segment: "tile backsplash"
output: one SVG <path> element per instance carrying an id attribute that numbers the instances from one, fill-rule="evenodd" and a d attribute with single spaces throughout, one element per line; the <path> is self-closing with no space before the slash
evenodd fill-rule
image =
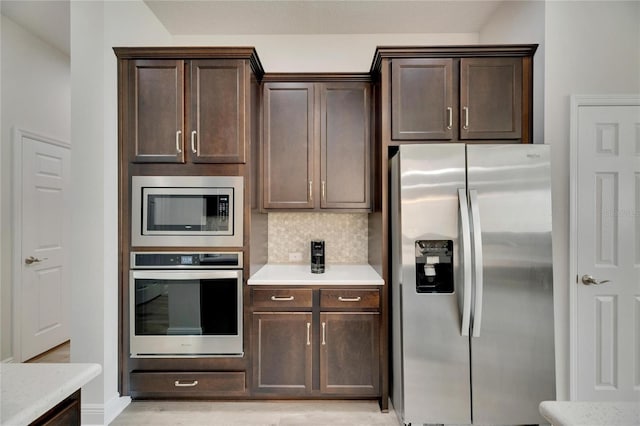
<path id="1" fill-rule="evenodd" d="M 310 263 L 310 240 L 315 239 L 325 239 L 325 263 L 330 264 L 342 263 L 353 264 L 366 264 L 368 260 L 368 214 L 356 213 L 268 213 L 268 263 Z M 302 262 L 290 262 L 289 253 L 302 253 Z"/>

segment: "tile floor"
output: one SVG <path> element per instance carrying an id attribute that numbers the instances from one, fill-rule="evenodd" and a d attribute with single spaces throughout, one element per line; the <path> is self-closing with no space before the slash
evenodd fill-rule
<path id="1" fill-rule="evenodd" d="M 196 402 L 160 401 L 134 401 L 112 422 L 111 426 L 153 425 L 158 426 L 180 425 L 199 426 L 348 426 L 396 426 L 400 425 L 392 409 L 387 413 L 380 412 L 377 402 L 373 401 L 260 401 L 234 402 L 218 402 L 200 401 Z"/>
<path id="2" fill-rule="evenodd" d="M 114 426 L 152 425 L 157 426 L 313 426 L 400 426 L 393 408 L 387 413 L 381 413 L 377 401 L 252 401 L 235 402 L 201 401 L 134 401 L 110 424 Z M 28 362 L 59 363 L 70 362 L 70 343 L 67 342 L 55 348 L 28 361 Z"/>

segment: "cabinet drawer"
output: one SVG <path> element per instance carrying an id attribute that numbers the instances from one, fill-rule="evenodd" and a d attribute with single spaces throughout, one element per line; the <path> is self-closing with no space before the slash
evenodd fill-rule
<path id="1" fill-rule="evenodd" d="M 277 289 L 268 288 L 262 289 L 252 289 L 252 303 L 254 307 L 269 308 L 311 308 L 313 300 L 311 289 L 303 289 L 295 288 L 289 289 L 285 288 Z"/>
<path id="2" fill-rule="evenodd" d="M 167 394 L 174 396 L 187 396 L 240 395 L 245 393 L 245 371 L 238 372 L 132 372 L 130 376 L 130 387 L 132 393 Z"/>
<path id="3" fill-rule="evenodd" d="M 378 289 L 320 289 L 320 309 L 332 308 L 348 308 L 350 309 L 359 308 L 378 309 L 380 304 L 380 293 Z"/>

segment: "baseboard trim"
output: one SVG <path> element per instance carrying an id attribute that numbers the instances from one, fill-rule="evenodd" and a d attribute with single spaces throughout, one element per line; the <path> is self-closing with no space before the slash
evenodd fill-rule
<path id="1" fill-rule="evenodd" d="M 117 395 L 105 404 L 82 404 L 81 410 L 82 420 L 82 424 L 88 426 L 101 426 L 110 424 L 131 402 L 131 397 L 121 397 Z"/>

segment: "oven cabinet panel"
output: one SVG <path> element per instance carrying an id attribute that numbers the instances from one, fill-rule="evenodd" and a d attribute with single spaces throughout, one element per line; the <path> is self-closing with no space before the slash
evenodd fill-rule
<path id="1" fill-rule="evenodd" d="M 253 314 L 253 340 L 254 348 L 253 366 L 254 384 L 253 389 L 255 393 L 274 392 L 281 395 L 304 395 L 311 392 L 312 384 L 312 314 L 308 312 L 261 312 Z"/>
<path id="2" fill-rule="evenodd" d="M 132 397 L 142 396 L 147 397 L 195 398 L 204 397 L 227 397 L 242 396 L 246 394 L 246 380 L 244 371 L 222 372 L 151 372 L 133 371 L 130 376 L 130 389 Z"/>
<path id="3" fill-rule="evenodd" d="M 327 312 L 320 314 L 321 331 L 320 348 L 320 389 L 323 394 L 332 394 L 377 395 L 379 391 L 379 357 L 380 347 L 379 324 L 379 313 L 359 312 Z"/>

